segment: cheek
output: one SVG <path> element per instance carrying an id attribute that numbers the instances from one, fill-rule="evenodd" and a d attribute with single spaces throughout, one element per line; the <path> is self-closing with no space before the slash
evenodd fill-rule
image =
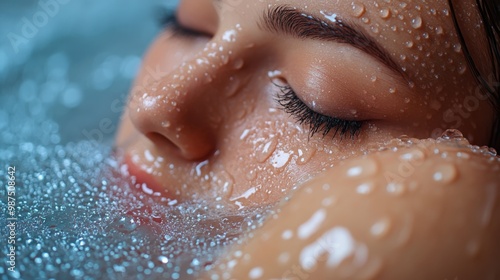
<path id="1" fill-rule="evenodd" d="M 244 122 L 234 128 L 234 136 L 226 139 L 224 147 L 221 151 L 221 157 L 219 161 L 234 178 L 235 182 L 230 201 L 243 206 L 276 202 L 283 198 L 293 187 L 309 179 L 324 170 L 333 166 L 341 160 L 359 153 L 361 140 L 343 139 L 332 139 L 330 135 L 323 138 L 319 135 L 310 138 L 308 128 L 297 123 L 294 119 L 272 105 L 268 106 L 257 106 L 253 113 L 246 118 Z"/>

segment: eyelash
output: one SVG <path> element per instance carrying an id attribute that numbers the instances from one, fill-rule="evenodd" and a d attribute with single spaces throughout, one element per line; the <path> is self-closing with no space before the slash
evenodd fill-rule
<path id="1" fill-rule="evenodd" d="M 324 137 L 333 131 L 333 138 L 339 135 L 341 139 L 347 136 L 354 140 L 359 134 L 364 123 L 360 121 L 350 121 L 323 115 L 316 112 L 311 109 L 301 100 L 298 97 L 290 86 L 275 85 L 281 89 L 276 100 L 285 112 L 293 116 L 300 124 L 309 126 L 309 136 L 312 137 L 317 133 L 321 133 L 323 137 Z"/>
<path id="2" fill-rule="evenodd" d="M 184 37 L 189 37 L 204 36 L 204 34 L 203 33 L 192 30 L 185 27 L 180 24 L 176 15 L 175 12 L 171 11 L 164 11 L 159 19 L 159 25 L 163 28 L 171 29 L 170 30 L 174 35 Z"/>

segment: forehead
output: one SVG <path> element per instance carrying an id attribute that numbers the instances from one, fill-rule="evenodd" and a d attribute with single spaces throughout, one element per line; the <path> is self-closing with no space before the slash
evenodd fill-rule
<path id="1" fill-rule="evenodd" d="M 278 5 L 284 5 L 295 8 L 326 21 L 331 20 L 332 16 L 350 23 L 358 28 L 384 48 L 400 66 L 410 79 L 426 88 L 432 87 L 445 76 L 447 80 L 451 80 L 463 82 L 462 76 L 467 70 L 466 64 L 453 22 L 452 13 L 447 0 L 372 0 L 368 1 L 358 0 L 313 1 L 281 0 L 256 1 L 248 2 L 241 0 L 219 0 L 218 2 L 238 8 L 240 12 L 245 13 L 246 7 L 255 6 L 259 16 L 266 10 Z M 463 31 L 466 33 L 475 34 L 480 30 L 480 21 L 473 0 L 461 0 L 455 2 L 460 13 L 469 16 L 469 21 Z"/>
<path id="2" fill-rule="evenodd" d="M 454 10 L 452 11 L 447 0 L 416 0 L 412 1 L 386 0 L 365 1 L 357 0 L 338 0 L 336 1 L 311 1 L 305 5 L 296 3 L 297 7 L 314 14 L 336 13 L 340 17 L 364 30 L 366 34 L 378 42 L 393 58 L 407 74 L 409 78 L 423 89 L 449 87 L 443 83 L 443 79 L 456 85 L 462 85 L 467 81 L 473 81 L 463 77 L 467 72 L 467 63 L 463 54 L 463 50 L 458 38 L 455 26 L 453 22 L 453 11 L 461 17 L 460 21 L 464 23 L 462 31 L 469 41 L 480 42 L 481 24 L 474 1 L 470 0 L 454 1 Z M 477 44 L 471 48 L 473 53 L 481 53 L 482 44 Z"/>

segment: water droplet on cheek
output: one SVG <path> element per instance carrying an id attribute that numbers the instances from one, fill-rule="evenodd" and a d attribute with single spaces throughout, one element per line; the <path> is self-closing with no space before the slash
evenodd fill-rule
<path id="1" fill-rule="evenodd" d="M 259 163 L 262 163 L 266 161 L 275 151 L 278 144 L 277 138 L 273 138 L 271 139 L 265 143 L 261 144 L 257 149 L 256 154 L 256 158 Z"/>
<path id="2" fill-rule="evenodd" d="M 297 154 L 298 152 L 297 164 L 300 165 L 304 165 L 308 163 L 316 153 L 317 151 L 317 149 L 313 147 L 305 147 L 307 148 L 298 149 Z"/>
<path id="3" fill-rule="evenodd" d="M 285 166 L 286 166 L 290 159 L 291 155 L 291 153 L 289 153 L 282 151 L 277 151 L 273 156 L 270 161 L 274 168 L 282 168 Z"/>
<path id="4" fill-rule="evenodd" d="M 252 181 L 256 179 L 257 175 L 257 170 L 249 170 L 251 171 L 247 172 L 246 177 L 247 180 Z"/>
<path id="5" fill-rule="evenodd" d="M 212 181 L 211 183 L 214 190 L 220 196 L 225 198 L 229 198 L 232 196 L 234 183 L 234 179 L 232 175 L 228 172 L 223 170 L 223 171 L 212 177 Z"/>

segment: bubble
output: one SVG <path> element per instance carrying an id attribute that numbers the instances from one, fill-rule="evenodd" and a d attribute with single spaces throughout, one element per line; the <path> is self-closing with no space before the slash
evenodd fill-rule
<path id="1" fill-rule="evenodd" d="M 99 146 L 91 142 L 81 142 L 55 147 L 46 147 L 30 143 L 23 144 L 11 155 L 0 148 L 0 162 L 19 162 L 24 171 L 17 174 L 17 180 L 24 183 L 23 191 L 16 195 L 20 202 L 18 210 L 23 219 L 19 220 L 18 237 L 23 241 L 16 247 L 19 258 L 16 266 L 23 278 L 30 279 L 41 278 L 45 279 L 54 278 L 117 279 L 126 274 L 138 279 L 195 279 L 196 273 L 215 260 L 226 246 L 235 242 L 245 235 L 246 231 L 260 226 L 267 215 L 259 210 L 247 208 L 237 211 L 218 209 L 212 201 L 201 200 L 172 202 L 163 197 L 146 195 L 126 178 L 120 178 L 121 159 L 110 157 L 110 147 Z M 222 190 L 232 178 L 221 169 L 212 180 Z M 0 177 L 4 179 L 7 168 L 0 168 Z M 0 235 L 4 235 L 6 228 L 0 228 Z M 199 260 L 198 264 L 190 262 L 195 258 Z M 40 233 L 33 239 L 32 233 Z M 5 214 L 0 214 L 0 218 L 6 218 Z"/>

